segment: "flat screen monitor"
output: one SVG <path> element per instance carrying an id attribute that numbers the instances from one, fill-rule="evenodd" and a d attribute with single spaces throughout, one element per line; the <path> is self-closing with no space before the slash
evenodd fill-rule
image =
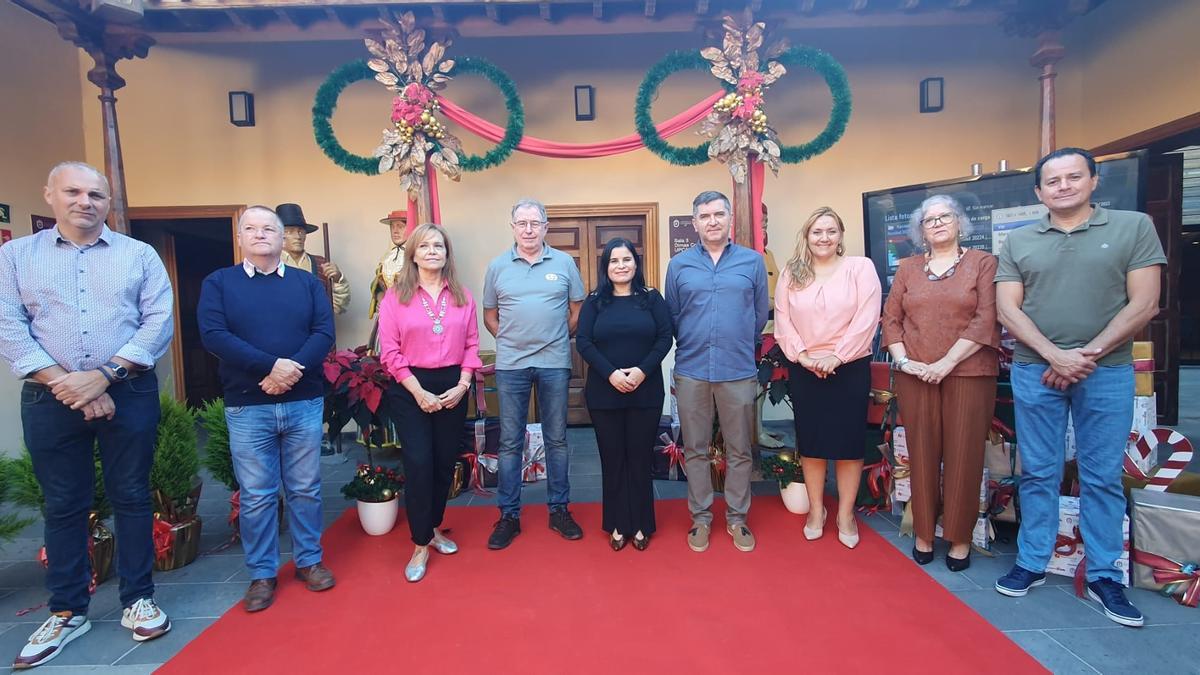
<path id="1" fill-rule="evenodd" d="M 965 177 L 863 193 L 864 233 L 866 251 L 875 264 L 886 295 L 900 259 L 920 252 L 909 238 L 909 223 L 912 212 L 928 197 L 937 194 L 950 194 L 961 203 L 971 221 L 971 235 L 964 240 L 964 245 L 999 254 L 1010 231 L 1039 220 L 1047 210 L 1036 199 L 1032 167 L 1028 169 Z M 1099 185 L 1092 198 L 1094 202 L 1106 208 L 1144 211 L 1147 168 L 1147 152 L 1141 150 L 1097 158 Z"/>

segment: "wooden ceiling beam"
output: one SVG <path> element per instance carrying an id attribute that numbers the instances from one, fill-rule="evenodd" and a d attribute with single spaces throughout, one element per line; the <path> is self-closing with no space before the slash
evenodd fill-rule
<path id="1" fill-rule="evenodd" d="M 859 13 L 865 12 L 869 3 L 869 0 L 850 0 L 848 8 L 850 12 Z"/>
<path id="2" fill-rule="evenodd" d="M 709 10 L 710 4 L 709 0 L 697 0 L 696 4 L 695 13 L 698 15 L 706 15 Z"/>
<path id="3" fill-rule="evenodd" d="M 549 22 L 553 20 L 551 8 L 551 3 L 547 1 L 539 2 L 539 14 L 542 20 Z"/>
<path id="4" fill-rule="evenodd" d="M 435 4 L 430 7 L 434 21 L 439 24 L 443 24 L 447 23 L 444 6 L 439 4 Z"/>
<path id="5" fill-rule="evenodd" d="M 901 11 L 909 12 L 917 10 L 921 0 L 900 0 L 897 8 Z"/>
<path id="6" fill-rule="evenodd" d="M 802 14 L 810 15 L 814 13 L 815 10 L 816 0 L 800 0 L 797 4 L 797 11 Z"/>
<path id="7" fill-rule="evenodd" d="M 502 23 L 499 10 L 497 5 L 491 2 L 486 2 L 485 7 L 485 12 L 489 20 L 495 23 Z"/>
<path id="8" fill-rule="evenodd" d="M 645 0 L 644 11 L 645 17 L 650 18 L 654 18 L 656 11 L 656 0 Z"/>
<path id="9" fill-rule="evenodd" d="M 592 7 L 592 14 L 594 19 L 599 20 L 603 20 L 603 16 L 604 12 L 603 7 L 603 0 L 593 0 Z"/>

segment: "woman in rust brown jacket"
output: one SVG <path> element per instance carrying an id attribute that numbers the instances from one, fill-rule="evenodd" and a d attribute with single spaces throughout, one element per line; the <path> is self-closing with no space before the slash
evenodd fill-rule
<path id="1" fill-rule="evenodd" d="M 962 246 L 971 224 L 960 204 L 950 196 L 937 195 L 927 198 L 910 218 L 910 237 L 924 252 L 900 261 L 883 313 L 883 341 L 894 359 L 896 392 L 908 440 L 912 485 L 912 507 L 915 541 L 912 556 L 922 566 L 932 561 L 935 526 L 941 502 L 944 538 L 950 543 L 945 565 L 954 572 L 969 568 L 971 537 L 978 516 L 985 438 L 993 415 L 998 367 L 999 326 L 996 315 L 994 278 L 998 263 L 992 254 Z"/>

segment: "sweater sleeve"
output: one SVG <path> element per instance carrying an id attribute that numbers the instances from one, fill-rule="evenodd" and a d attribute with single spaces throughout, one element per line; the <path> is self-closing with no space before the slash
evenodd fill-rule
<path id="1" fill-rule="evenodd" d="M 596 296 L 590 295 L 584 301 L 580 313 L 576 335 L 576 347 L 580 355 L 596 373 L 606 379 L 617 369 L 601 352 L 593 340 L 595 324 L 598 314 Z"/>
<path id="2" fill-rule="evenodd" d="M 265 377 L 272 370 L 277 357 L 262 351 L 239 337 L 229 330 L 223 294 L 222 271 L 218 271 L 209 275 L 203 282 L 200 297 L 197 304 L 197 318 L 202 344 L 208 351 L 224 362 L 255 377 Z"/>
<path id="3" fill-rule="evenodd" d="M 315 277 L 308 275 L 305 280 L 309 290 L 312 316 L 308 337 L 299 349 L 291 358 L 305 367 L 308 371 L 316 371 L 320 369 L 325 357 L 333 347 L 335 339 L 335 332 L 332 308 L 323 286 Z"/>
<path id="4" fill-rule="evenodd" d="M 670 314 L 665 301 L 657 290 L 651 290 L 649 301 L 651 313 L 654 319 L 656 330 L 656 339 L 647 355 L 638 366 L 645 373 L 649 373 L 659 366 L 672 346 L 673 336 L 673 329 Z"/>

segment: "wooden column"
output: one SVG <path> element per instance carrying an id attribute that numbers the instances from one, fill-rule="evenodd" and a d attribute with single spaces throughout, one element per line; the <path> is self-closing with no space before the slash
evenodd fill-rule
<path id="1" fill-rule="evenodd" d="M 752 208 L 750 192 L 750 173 L 747 169 L 745 173 L 745 179 L 740 182 L 734 181 L 733 186 L 734 192 L 733 196 L 734 218 L 734 241 L 739 245 L 750 248 L 754 247 L 752 219 Z"/>
<path id="2" fill-rule="evenodd" d="M 1041 87 L 1039 150 L 1038 158 L 1042 157 L 1056 149 L 1055 128 L 1055 81 L 1057 74 L 1055 67 L 1065 54 L 1065 49 L 1060 40 L 1060 33 L 1055 30 L 1045 30 L 1038 35 L 1038 47 L 1030 59 L 1031 65 L 1040 69 L 1039 79 Z"/>
<path id="3" fill-rule="evenodd" d="M 110 211 L 107 221 L 110 228 L 124 234 L 129 234 L 128 203 L 116 109 L 115 91 L 126 84 L 116 71 L 116 63 L 122 59 L 145 58 L 155 41 L 147 35 L 123 26 L 110 26 L 99 20 L 79 18 L 62 13 L 53 17 L 62 37 L 78 46 L 90 55 L 96 64 L 88 73 L 88 80 L 99 88 L 103 126 L 105 165 L 104 169 L 112 190 Z"/>

